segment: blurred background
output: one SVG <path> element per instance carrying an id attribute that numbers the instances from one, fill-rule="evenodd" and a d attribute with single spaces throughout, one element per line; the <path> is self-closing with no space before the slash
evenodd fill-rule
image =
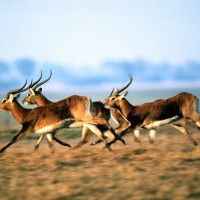
<path id="1" fill-rule="evenodd" d="M 129 93 L 127 99 L 133 104 L 138 104 L 148 101 L 152 101 L 158 98 L 168 98 L 182 91 L 190 92 L 200 97 L 200 0 L 139 0 L 103 0 L 99 1 L 85 0 L 19 0 L 0 0 L 0 95 L 1 99 L 9 90 L 21 87 L 27 78 L 29 82 L 38 79 L 42 70 L 44 80 L 48 77 L 51 69 L 53 73 L 51 80 L 43 86 L 43 93 L 50 99 L 55 101 L 73 94 L 88 95 L 94 100 L 102 100 L 115 88 L 121 87 L 129 81 L 129 74 L 133 75 L 133 82 L 128 89 Z M 27 94 L 23 93 L 22 98 Z"/>

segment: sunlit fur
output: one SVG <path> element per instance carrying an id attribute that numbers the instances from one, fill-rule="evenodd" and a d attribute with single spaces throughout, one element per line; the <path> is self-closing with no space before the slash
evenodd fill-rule
<path id="1" fill-rule="evenodd" d="M 90 113 L 88 113 L 90 102 L 90 98 L 83 96 L 73 95 L 67 98 L 51 104 L 47 106 L 43 106 L 32 109 L 26 109 L 21 106 L 18 102 L 16 98 L 11 94 L 5 96 L 3 100 L 0 104 L 0 110 L 6 111 L 11 113 L 16 120 L 22 125 L 21 131 L 15 136 L 13 138 L 9 143 L 0 150 L 0 153 L 4 151 L 10 146 L 17 141 L 32 131 L 36 132 L 40 132 L 43 134 L 51 132 L 55 134 L 56 130 L 61 128 L 66 127 L 66 122 L 68 126 L 75 121 L 81 122 L 85 122 L 91 124 L 99 124 L 104 125 L 115 134 L 111 127 L 104 118 L 93 118 Z M 105 140 L 101 134 L 101 139 L 107 144 L 106 140 Z"/>
<path id="2" fill-rule="evenodd" d="M 200 127 L 200 116 L 197 111 L 198 109 L 198 98 L 191 94 L 184 92 L 180 93 L 177 95 L 168 99 L 153 101 L 155 102 L 146 103 L 136 106 L 131 105 L 125 98 L 127 92 L 120 95 L 118 91 L 122 92 L 124 90 L 120 89 L 110 96 L 104 99 L 104 103 L 106 107 L 110 107 L 118 109 L 127 119 L 127 120 L 131 122 L 131 126 L 126 130 L 126 134 L 127 133 L 131 132 L 139 128 L 154 128 L 161 125 L 169 124 L 174 123 L 182 118 L 184 118 L 183 124 L 191 125 L 191 121 L 196 123 L 198 130 Z M 185 134 L 186 134 L 194 145 L 197 145 L 197 143 L 191 136 L 187 130 L 183 127 L 180 128 L 182 121 L 180 121 L 176 124 L 173 124 L 174 127 L 176 127 Z M 127 89 L 126 85 L 123 89 Z M 185 123 L 186 120 L 189 123 Z M 130 82 L 133 80 L 131 78 Z"/>
<path id="3" fill-rule="evenodd" d="M 88 101 L 88 113 L 91 113 L 92 116 L 96 118 L 103 118 L 108 121 L 111 117 L 118 125 L 116 131 L 114 132 L 119 133 L 125 130 L 126 130 L 129 125 L 129 123 L 127 120 L 118 110 L 114 109 L 108 110 L 110 109 L 106 109 L 103 103 L 99 101 L 94 102 Z M 89 124 L 85 123 L 81 123 L 83 127 L 81 141 L 74 147 L 79 147 L 88 142 L 90 133 L 90 130 L 94 133 L 99 137 L 101 138 L 101 137 L 102 132 L 105 138 L 113 139 L 114 138 L 112 133 L 111 132 L 106 126 Z M 26 96 L 22 102 L 27 105 L 30 104 L 34 104 L 38 106 L 42 106 L 52 104 L 53 102 L 46 98 L 42 93 L 42 89 L 40 87 L 38 90 L 34 90 L 30 88 Z M 71 127 L 77 127 L 77 122 L 73 122 L 70 126 Z M 99 143 L 103 140 L 101 139 L 96 142 L 92 143 L 93 144 Z M 39 145 L 39 142 L 37 142 L 37 149 Z M 81 125 L 79 124 L 78 124 L 79 127 Z"/>

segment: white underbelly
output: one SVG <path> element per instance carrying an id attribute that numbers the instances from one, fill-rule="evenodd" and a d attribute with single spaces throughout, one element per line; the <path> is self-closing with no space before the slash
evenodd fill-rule
<path id="1" fill-rule="evenodd" d="M 83 127 L 83 122 L 75 122 L 77 121 L 73 122 L 74 123 L 70 124 L 69 128 L 78 128 Z"/>
<path id="2" fill-rule="evenodd" d="M 81 127 L 83 126 L 83 122 L 78 122 L 70 119 L 66 119 L 66 120 L 61 121 L 55 124 L 49 125 L 42 128 L 34 131 L 35 133 L 40 134 L 46 134 L 52 132 L 56 132 L 58 130 L 65 128 L 76 128 Z"/>
<path id="3" fill-rule="evenodd" d="M 140 128 L 145 129 L 151 129 L 155 128 L 159 126 L 164 126 L 162 125 L 170 124 L 176 122 L 176 121 L 181 119 L 181 117 L 177 116 L 163 120 L 153 122 L 149 124 L 145 125 Z"/>

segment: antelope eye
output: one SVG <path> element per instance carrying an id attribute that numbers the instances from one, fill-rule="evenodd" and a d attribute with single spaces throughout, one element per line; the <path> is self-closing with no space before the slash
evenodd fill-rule
<path id="1" fill-rule="evenodd" d="M 4 99 L 3 98 L 2 103 L 5 103 L 7 101 Z"/>
<path id="2" fill-rule="evenodd" d="M 110 100 L 111 101 L 112 101 L 116 98 L 111 97 Z"/>
<path id="3" fill-rule="evenodd" d="M 27 94 L 27 97 L 30 97 L 30 94 Z"/>

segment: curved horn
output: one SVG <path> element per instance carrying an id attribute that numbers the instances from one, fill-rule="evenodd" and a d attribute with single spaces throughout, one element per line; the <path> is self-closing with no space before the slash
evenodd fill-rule
<path id="1" fill-rule="evenodd" d="M 42 76 L 42 72 L 41 70 L 41 74 L 38 80 L 33 83 L 32 84 L 30 87 L 33 88 L 34 86 L 35 85 L 41 80 Z"/>
<path id="2" fill-rule="evenodd" d="M 25 91 L 31 87 L 32 85 L 32 79 L 30 85 L 25 88 L 24 88 L 17 93 L 21 92 L 20 93 Z"/>
<path id="3" fill-rule="evenodd" d="M 45 83 L 50 79 L 52 75 L 52 71 L 50 69 L 50 76 L 45 80 L 40 83 L 39 83 L 33 87 L 31 88 L 34 90 L 40 86 Z"/>
<path id="4" fill-rule="evenodd" d="M 8 98 L 10 94 L 15 94 L 19 92 L 25 87 L 27 83 L 27 79 L 26 78 L 25 84 L 21 87 L 17 89 L 13 90 L 10 90 L 6 95 L 7 99 Z"/>
<path id="5" fill-rule="evenodd" d="M 133 80 L 131 73 L 129 76 L 130 80 L 129 83 L 120 89 L 116 89 L 118 90 L 112 95 L 116 96 L 121 92 L 124 90 L 132 83 L 132 78 Z"/>
<path id="6" fill-rule="evenodd" d="M 114 87 L 109 96 L 110 98 L 112 94 L 115 88 Z"/>

